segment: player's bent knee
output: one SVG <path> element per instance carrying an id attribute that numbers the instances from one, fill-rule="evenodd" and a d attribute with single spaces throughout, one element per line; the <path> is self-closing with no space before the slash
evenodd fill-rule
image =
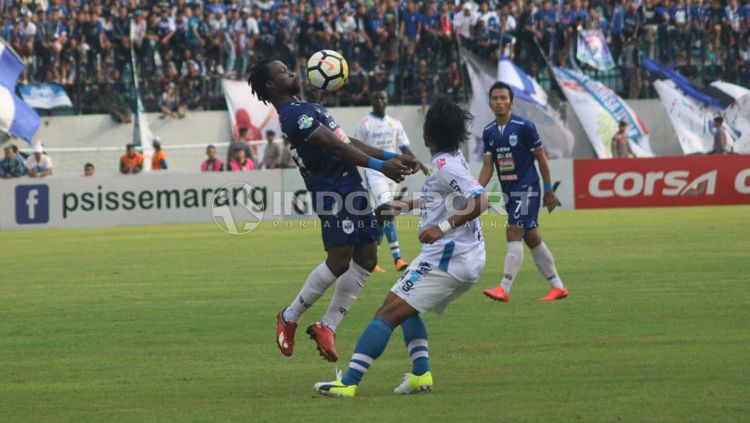
<path id="1" fill-rule="evenodd" d="M 535 248 L 542 242 L 542 238 L 540 233 L 538 229 L 531 229 L 526 231 L 524 235 L 524 240 L 527 246 L 531 249 Z"/>
<path id="2" fill-rule="evenodd" d="M 377 264 L 377 246 L 374 242 L 372 243 L 366 244 L 359 247 L 353 252 L 352 260 L 361 267 L 369 272 L 373 271 Z"/>
<path id="3" fill-rule="evenodd" d="M 388 322 L 394 327 L 398 326 L 405 320 L 415 315 L 419 314 L 419 312 L 401 298 L 392 292 L 389 292 L 384 304 L 378 312 L 377 315 Z"/>
<path id="4" fill-rule="evenodd" d="M 326 260 L 326 264 L 329 268 L 332 274 L 333 274 L 337 277 L 343 274 L 348 270 L 351 259 L 351 253 L 347 254 L 342 252 L 332 251 L 329 250 L 328 256 Z"/>
<path id="5" fill-rule="evenodd" d="M 349 262 L 332 262 L 327 260 L 326 263 L 329 268 L 331 272 L 334 276 L 339 277 L 347 271 L 349 267 Z"/>
<path id="6" fill-rule="evenodd" d="M 521 240 L 523 236 L 523 228 L 520 227 L 515 225 L 511 225 L 506 228 L 506 239 L 508 242 L 515 241 L 521 241 Z"/>
<path id="7" fill-rule="evenodd" d="M 373 271 L 377 264 L 377 257 L 376 255 L 372 257 L 363 257 L 355 256 L 353 260 L 355 263 L 364 269 L 369 272 Z"/>

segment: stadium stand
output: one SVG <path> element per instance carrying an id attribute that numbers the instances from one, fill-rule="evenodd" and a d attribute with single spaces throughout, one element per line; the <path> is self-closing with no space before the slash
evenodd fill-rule
<path id="1" fill-rule="evenodd" d="M 577 30 L 602 28 L 618 67 L 608 72 L 583 69 L 628 98 L 653 98 L 655 94 L 646 78 L 632 78 L 632 72 L 645 72 L 638 66 L 639 52 L 677 68 L 682 73 L 702 85 L 719 79 L 750 86 L 750 5 L 748 1 L 654 0 L 577 0 L 561 2 L 495 1 L 461 4 L 444 2 L 379 0 L 373 2 L 265 0 L 156 1 L 152 0 L 54 0 L 44 1 L 0 0 L 0 34 L 21 56 L 26 66 L 21 82 L 55 82 L 64 86 L 74 105 L 74 113 L 111 113 L 124 122 L 130 118 L 112 110 L 121 106 L 120 98 L 133 105 L 133 91 L 130 50 L 132 43 L 141 72 L 141 90 L 146 110 L 159 112 L 167 99 L 171 110 L 213 110 L 226 108 L 220 82 L 223 78 L 244 79 L 251 63 L 259 57 L 274 55 L 303 72 L 306 58 L 319 48 L 339 49 L 352 65 L 352 81 L 339 92 L 332 94 L 306 89 L 309 98 L 329 106 L 367 105 L 367 90 L 387 89 L 393 104 L 426 104 L 435 93 L 446 93 L 460 101 L 468 95 L 468 81 L 458 63 L 459 42 L 489 60 L 505 54 L 548 89 L 552 85 L 545 61 L 570 65 L 575 55 Z M 628 86 L 631 80 L 644 81 L 638 86 Z"/>

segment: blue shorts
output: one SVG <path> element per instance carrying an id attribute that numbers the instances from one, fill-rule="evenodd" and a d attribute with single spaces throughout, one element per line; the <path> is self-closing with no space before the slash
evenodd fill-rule
<path id="1" fill-rule="evenodd" d="M 333 247 L 348 245 L 359 246 L 379 241 L 379 233 L 378 224 L 369 202 L 369 193 L 361 187 L 356 190 L 343 195 L 344 204 L 335 204 L 335 200 L 326 201 L 322 209 L 326 211 L 340 210 L 334 214 L 330 213 L 319 214 L 324 247 L 326 251 Z"/>
<path id="2" fill-rule="evenodd" d="M 537 184 L 523 186 L 509 193 L 504 192 L 508 199 L 505 205 L 505 209 L 508 215 L 508 224 L 520 227 L 524 229 L 530 229 L 539 227 L 538 216 L 542 196 L 540 190 L 540 186 Z"/>

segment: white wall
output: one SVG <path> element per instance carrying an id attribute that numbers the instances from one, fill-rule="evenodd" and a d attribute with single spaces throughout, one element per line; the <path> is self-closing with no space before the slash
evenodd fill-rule
<path id="1" fill-rule="evenodd" d="M 114 123 L 108 115 L 83 115 L 77 116 L 45 117 L 35 139 L 42 140 L 47 149 L 66 148 L 118 148 L 118 151 L 91 151 L 79 152 L 53 151 L 50 155 L 55 165 L 55 174 L 82 174 L 83 163 L 92 162 L 100 175 L 117 174 L 119 157 L 124 151 L 124 146 L 132 139 L 132 125 L 119 125 Z M 161 120 L 158 114 L 149 114 L 148 118 L 152 132 L 161 138 L 163 147 L 167 153 L 170 170 L 184 172 L 195 171 L 205 156 L 205 146 L 209 144 L 226 143 L 230 141 L 229 118 L 226 111 L 190 112 L 185 119 L 179 120 L 170 118 Z M 652 148 L 656 155 L 682 155 L 681 149 L 661 103 L 657 100 L 637 100 L 628 102 L 649 128 Z M 429 154 L 422 141 L 422 112 L 420 106 L 389 106 L 388 112 L 402 121 L 412 144 L 412 150 L 424 161 L 429 160 Z M 369 112 L 370 107 L 354 107 L 350 108 L 332 108 L 331 112 L 347 133 L 353 134 L 356 123 Z M 573 153 L 576 158 L 593 157 L 593 151 L 577 119 L 570 109 L 567 114 L 576 142 Z M 24 142 L 13 141 L 23 149 L 29 147 Z M 225 149 L 219 149 L 219 157 L 226 157 Z M 170 146 L 193 146 L 179 149 Z"/>

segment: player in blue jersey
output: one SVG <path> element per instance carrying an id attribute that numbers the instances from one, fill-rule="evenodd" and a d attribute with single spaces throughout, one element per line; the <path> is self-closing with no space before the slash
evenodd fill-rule
<path id="1" fill-rule="evenodd" d="M 312 195 L 313 208 L 320 218 L 324 248 L 327 252 L 327 259 L 311 272 L 301 290 L 288 307 L 277 314 L 277 344 L 283 355 L 292 356 L 295 331 L 301 315 L 319 299 L 331 284 L 336 281 L 336 288 L 327 311 L 320 322 L 316 322 L 307 327 L 307 332 L 316 343 L 319 352 L 327 361 L 336 362 L 335 330 L 353 303 L 377 263 L 378 224 L 369 204 L 369 193 L 364 189 L 357 166 L 375 169 L 397 182 L 419 169 L 416 159 L 373 148 L 358 140 L 350 139 L 334 120 L 328 111 L 318 104 L 300 102 L 296 96 L 299 92 L 299 79 L 281 61 L 265 59 L 255 64 L 248 81 L 253 91 L 261 101 L 273 103 L 278 113 L 282 130 L 290 141 L 292 153 L 308 190 Z"/>
<path id="2" fill-rule="evenodd" d="M 550 292 L 539 301 L 550 301 L 565 298 L 568 292 L 558 274 L 551 253 L 543 241 L 539 228 L 538 213 L 541 201 L 550 213 L 556 208 L 557 200 L 552 187 L 550 170 L 544 151 L 542 142 L 533 123 L 517 115 L 511 113 L 514 96 L 511 87 L 502 82 L 496 82 L 489 90 L 490 106 L 496 119 L 484 128 L 483 137 L 485 156 L 479 179 L 481 185 L 486 187 L 496 168 L 503 193 L 508 219 L 506 234 L 508 248 L 505 260 L 502 281 L 496 288 L 483 290 L 484 294 L 495 300 L 506 302 L 510 300 L 509 294 L 515 277 L 522 264 L 524 252 L 522 238 L 530 249 L 537 268 L 550 284 Z M 544 191 L 540 190 L 539 176 L 534 164 L 535 160 L 539 162 L 539 169 L 542 175 Z"/>

